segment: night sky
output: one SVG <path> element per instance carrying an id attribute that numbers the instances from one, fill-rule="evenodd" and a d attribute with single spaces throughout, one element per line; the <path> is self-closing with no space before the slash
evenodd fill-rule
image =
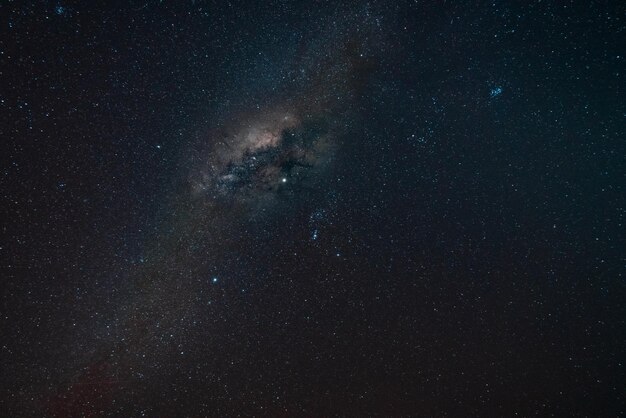
<path id="1" fill-rule="evenodd" d="M 0 417 L 452 416 L 565 416 L 613 417 L 626 416 L 626 237 L 625 230 L 626 117 L 625 82 L 626 9 L 624 1 L 455 2 L 451 1 L 223 1 L 25 2 L 4 0 L 0 5 Z"/>

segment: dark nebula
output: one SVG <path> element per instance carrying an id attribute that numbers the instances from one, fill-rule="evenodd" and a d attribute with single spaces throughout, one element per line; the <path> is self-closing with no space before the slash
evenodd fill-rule
<path id="1" fill-rule="evenodd" d="M 0 417 L 447 416 L 625 416 L 626 286 L 624 280 L 624 62 L 625 8 L 618 2 L 461 4 L 454 2 L 195 1 L 128 2 L 107 8 L 87 2 L 10 2 L 0 5 L 0 99 L 2 144 L 0 270 L 3 284 L 0 323 Z"/>

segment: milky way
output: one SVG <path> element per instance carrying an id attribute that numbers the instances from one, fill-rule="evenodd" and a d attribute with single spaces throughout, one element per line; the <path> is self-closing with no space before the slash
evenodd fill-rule
<path id="1" fill-rule="evenodd" d="M 203 287 L 221 281 L 215 266 L 231 258 L 231 249 L 248 236 L 246 225 L 249 219 L 278 216 L 285 203 L 327 195 L 323 183 L 332 172 L 338 152 L 351 152 L 343 142 L 349 127 L 358 116 L 356 101 L 366 83 L 373 57 L 370 47 L 372 32 L 363 27 L 360 31 L 347 31 L 342 36 L 313 39 L 314 43 L 323 41 L 323 57 L 318 50 L 304 51 L 294 64 L 306 73 L 306 83 L 281 87 L 260 99 L 262 103 L 252 108 L 245 103 L 199 137 L 184 154 L 178 189 L 165 205 L 170 214 L 161 227 L 161 231 L 147 247 L 142 263 L 129 274 L 130 289 L 116 311 L 117 325 L 97 332 L 107 335 L 98 338 L 91 352 L 79 357 L 74 371 L 64 376 L 59 391 L 45 401 L 47 411 L 56 416 L 91 413 L 97 408 L 112 408 L 113 398 L 122 405 L 128 393 L 136 394 L 140 387 L 150 391 L 142 382 L 164 378 L 165 369 L 153 367 L 155 363 L 176 363 L 175 359 L 186 354 L 175 346 L 163 349 L 163 340 L 188 335 L 206 306 Z M 365 59 L 359 48 L 371 55 Z M 302 69 L 307 60 L 312 63 Z"/>

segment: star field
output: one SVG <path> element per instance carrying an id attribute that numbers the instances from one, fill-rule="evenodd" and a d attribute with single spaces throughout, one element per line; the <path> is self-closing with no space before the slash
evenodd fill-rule
<path id="1" fill-rule="evenodd" d="M 8 1 L 0 5 L 0 165 L 1 228 L 0 233 L 0 417 L 417 416 L 621 416 L 626 415 L 624 238 L 624 21 L 626 9 L 620 2 L 459 2 L 193 1 L 127 2 L 109 5 L 69 1 Z"/>

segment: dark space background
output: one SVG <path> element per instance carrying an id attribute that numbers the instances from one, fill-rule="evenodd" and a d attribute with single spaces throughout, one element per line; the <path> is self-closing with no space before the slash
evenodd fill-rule
<path id="1" fill-rule="evenodd" d="M 626 415 L 624 234 L 625 134 L 624 66 L 626 26 L 624 2 L 477 2 L 417 1 L 345 3 L 314 1 L 216 1 L 75 2 L 71 1 L 4 2 L 0 6 L 0 220 L 0 417 L 401 416 L 622 416 Z M 283 145 L 221 162 L 218 149 L 231 149 L 251 126 L 270 125 Z M 270 113 L 288 111 L 297 122 L 285 129 Z"/>

